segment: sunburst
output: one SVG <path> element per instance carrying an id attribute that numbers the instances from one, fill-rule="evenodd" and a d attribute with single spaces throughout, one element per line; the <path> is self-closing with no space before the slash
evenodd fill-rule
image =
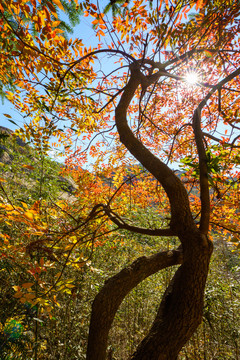
<path id="1" fill-rule="evenodd" d="M 197 84 L 200 80 L 199 75 L 198 73 L 194 71 L 190 71 L 185 74 L 184 78 L 187 83 L 187 84 L 192 85 L 193 85 Z"/>

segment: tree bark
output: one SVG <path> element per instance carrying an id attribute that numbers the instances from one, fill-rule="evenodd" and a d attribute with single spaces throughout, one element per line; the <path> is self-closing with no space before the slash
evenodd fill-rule
<path id="1" fill-rule="evenodd" d="M 182 260 L 182 253 L 179 249 L 172 251 L 165 251 L 149 257 L 142 257 L 137 259 L 129 266 L 121 271 L 117 274 L 106 281 L 103 287 L 95 298 L 92 306 L 92 310 L 88 341 L 87 360 L 104 360 L 106 357 L 107 341 L 109 332 L 115 315 L 121 303 L 128 293 L 142 281 L 149 276 L 159 271 L 160 270 L 170 266 L 181 264 Z"/>
<path id="2" fill-rule="evenodd" d="M 194 240 L 200 244 L 196 247 L 192 248 L 189 252 L 184 254 L 183 264 L 178 269 L 164 295 L 159 308 L 157 315 L 151 328 L 148 334 L 138 347 L 134 354 L 132 355 L 131 360 L 175 360 L 184 344 L 188 341 L 201 322 L 203 307 L 204 290 L 208 272 L 209 262 L 212 251 L 212 243 L 203 235 L 198 232 L 188 235 L 197 238 Z"/>

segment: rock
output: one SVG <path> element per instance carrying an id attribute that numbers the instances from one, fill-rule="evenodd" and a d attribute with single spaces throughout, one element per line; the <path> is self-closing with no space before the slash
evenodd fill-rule
<path id="1" fill-rule="evenodd" d="M 76 186 L 74 182 L 73 181 L 73 180 L 65 178 L 59 175 L 58 177 L 58 181 L 60 184 L 62 190 L 67 192 L 71 194 L 76 190 Z"/>

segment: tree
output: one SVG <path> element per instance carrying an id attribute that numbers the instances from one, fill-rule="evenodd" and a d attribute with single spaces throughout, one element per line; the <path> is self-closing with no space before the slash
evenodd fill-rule
<path id="1" fill-rule="evenodd" d="M 38 4 L 34 1 L 30 2 L 30 8 L 27 3 L 25 9 L 24 6 L 20 9 L 19 17 L 20 16 L 22 21 L 31 26 L 31 19 L 28 15 L 31 6 L 35 6 L 39 11 L 45 11 L 48 17 L 48 20 L 53 19 L 55 13 L 55 16 L 59 17 L 59 3 L 49 0 L 51 1 L 44 1 Z M 67 15 L 70 23 L 70 25 L 65 21 L 61 20 L 59 24 L 62 31 L 67 38 L 67 34 L 72 33 L 72 27 L 79 23 L 79 18 L 81 11 L 81 9 L 76 2 L 72 1 L 68 2 L 64 1 L 60 8 L 63 8 Z M 5 90 L 13 90 L 14 88 L 13 84 L 15 79 L 12 78 L 11 69 L 7 72 L 7 76 L 0 78 L 0 95 L 4 100 Z M 1 1 L 1 12 L 0 17 L 3 15 L 8 22 L 16 32 L 18 29 L 18 24 L 8 6 L 6 6 L 5 1 Z M 9 48 L 13 49 L 15 44 L 15 38 L 12 42 L 10 38 L 7 42 L 3 37 L 1 40 L 1 44 L 3 48 L 8 52 Z M 37 29 L 34 26 L 31 30 L 36 34 Z"/>
<path id="2" fill-rule="evenodd" d="M 69 232 L 84 230 L 84 235 L 79 239 L 92 241 L 110 231 L 121 229 L 154 236 L 173 236 L 179 238 L 180 244 L 178 248 L 138 259 L 107 281 L 93 302 L 87 360 L 102 360 L 106 358 L 107 338 L 115 314 L 120 304 L 129 291 L 145 278 L 162 269 L 174 265 L 180 265 L 166 290 L 149 333 L 138 346 L 130 359 L 177 359 L 178 353 L 200 324 L 202 316 L 204 290 L 213 246 L 209 230 L 221 231 L 238 245 L 239 197 L 237 180 L 239 176 L 239 119 L 238 114 L 239 100 L 237 87 L 239 79 L 239 40 L 236 36 L 239 30 L 239 4 L 235 1 L 224 2 L 216 0 L 168 1 L 149 1 L 138 0 L 120 5 L 112 18 L 106 17 L 98 5 L 86 1 L 81 4 L 86 16 L 93 16 L 92 26 L 99 41 L 98 48 L 86 48 L 80 39 L 66 41 L 60 34 L 57 22 L 47 22 L 47 11 L 39 11 L 36 16 L 34 2 L 31 19 L 40 36 L 33 36 L 19 16 L 19 7 L 24 10 L 26 5 L 20 1 L 9 4 L 19 25 L 17 32 L 5 17 L 1 25 L 3 38 L 15 36 L 18 52 L 9 50 L 14 59 L 7 54 L 3 61 L 10 62 L 20 94 L 8 92 L 8 97 L 21 112 L 29 114 L 29 123 L 19 133 L 32 140 L 43 151 L 49 150 L 51 136 L 58 136 L 68 150 L 75 133 L 83 144 L 70 153 L 67 166 L 74 165 L 75 173 L 86 160 L 87 153 L 96 160 L 92 169 L 103 178 L 115 174 L 106 193 L 107 182 L 103 183 L 104 191 L 96 191 L 93 196 L 82 197 L 84 212 Z M 164 217 L 163 228 L 156 229 L 153 221 L 147 229 L 127 221 L 129 194 L 130 189 L 132 202 L 143 207 L 159 205 L 159 216 Z M 106 55 L 119 64 L 119 68 L 112 67 L 109 74 L 101 63 L 109 62 L 109 58 L 100 59 L 101 55 Z M 180 177 L 169 167 L 180 159 L 184 175 Z M 187 76 L 199 75 L 192 86 L 187 84 Z M 141 181 L 136 179 L 143 174 L 150 174 Z M 65 132 L 57 125 L 65 122 Z M 102 140 L 95 140 L 100 133 Z M 136 168 L 136 161 L 142 165 Z M 151 188 L 151 196 L 146 192 Z M 103 48 L 104 40 L 108 46 Z"/>

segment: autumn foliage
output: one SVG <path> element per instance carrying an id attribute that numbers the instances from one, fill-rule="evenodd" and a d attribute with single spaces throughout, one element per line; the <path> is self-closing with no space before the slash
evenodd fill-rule
<path id="1" fill-rule="evenodd" d="M 240 248 L 239 217 L 239 129 L 239 59 L 239 2 L 232 0 L 178 0 L 112 2 L 112 6 L 103 7 L 97 2 L 75 0 L 74 5 L 91 25 L 91 30 L 95 37 L 94 44 L 90 44 L 80 37 L 70 39 L 64 35 L 58 13 L 65 10 L 60 0 L 46 1 L 9 0 L 0 2 L 0 80 L 8 99 L 27 121 L 15 134 L 28 141 L 44 156 L 53 149 L 63 156 L 65 163 L 64 174 L 71 174 L 78 188 L 73 203 L 40 198 L 32 203 L 13 200 L 5 187 L 6 178 L 1 178 L 0 221 L 5 224 L 1 231 L 1 261 L 6 261 L 21 269 L 21 275 L 12 286 L 13 296 L 23 304 L 27 303 L 50 316 L 54 306 L 58 306 L 58 293 L 72 293 L 74 279 L 62 277 L 67 266 L 80 270 L 86 264 L 95 248 L 103 243 L 111 233 L 122 229 L 143 234 L 171 236 L 185 237 L 183 229 L 176 224 L 174 203 L 168 180 L 171 173 L 176 174 L 184 189 L 179 192 L 185 198 L 185 192 L 194 225 L 202 235 L 213 241 L 217 233 L 235 245 L 236 252 Z M 153 206 L 163 228 L 157 230 L 154 218 L 146 220 L 145 229 L 132 218 L 133 212 Z M 136 150 L 135 141 L 151 154 L 151 164 Z M 125 109 L 128 119 L 128 126 L 134 139 L 128 136 L 123 124 Z M 162 169 L 152 171 L 154 160 L 159 159 Z M 187 79 L 197 75 L 197 79 L 191 84 Z M 6 89 L 11 81 L 13 89 Z"/>

